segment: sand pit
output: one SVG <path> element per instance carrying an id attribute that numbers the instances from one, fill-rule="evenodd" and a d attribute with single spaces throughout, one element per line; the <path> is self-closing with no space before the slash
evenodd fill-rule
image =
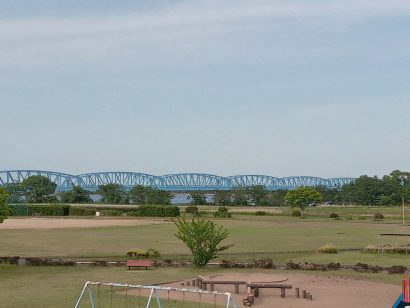
<path id="1" fill-rule="evenodd" d="M 136 226 L 158 224 L 170 223 L 170 221 L 165 219 L 126 219 L 118 218 L 120 219 L 104 218 L 84 218 L 80 219 L 76 218 L 24 218 L 18 219 L 8 218 L 0 226 L 0 230 L 9 229 L 45 229 L 78 228 L 106 227 L 111 226 Z"/>
<path id="2" fill-rule="evenodd" d="M 282 281 L 293 286 L 292 290 L 286 290 L 286 298 L 280 298 L 280 289 L 260 289 L 260 293 L 252 307 L 267 308 L 273 308 L 313 307 L 317 308 L 324 307 L 344 308 L 349 307 L 381 307 L 379 308 L 391 307 L 401 290 L 400 285 L 395 285 L 335 277 L 310 275 L 295 273 L 284 273 L 276 274 L 264 274 L 232 273 L 214 276 L 213 280 L 249 280 L 261 282 L 265 282 Z M 240 286 L 240 294 L 234 294 L 234 286 L 216 285 L 215 291 L 228 291 L 232 293 L 238 307 L 243 307 L 242 300 L 246 295 L 245 285 Z M 294 289 L 297 287 L 301 289 L 305 289 L 313 295 L 313 301 L 300 298 L 296 298 Z M 198 294 L 187 294 L 184 295 L 186 301 L 198 302 Z M 210 296 L 202 296 L 201 301 L 204 303 L 214 303 L 214 298 L 211 294 Z M 171 293 L 171 298 L 181 300 L 181 293 Z M 181 288 L 181 282 L 162 285 L 167 286 Z M 219 305 L 223 304 L 219 299 L 217 303 Z"/>

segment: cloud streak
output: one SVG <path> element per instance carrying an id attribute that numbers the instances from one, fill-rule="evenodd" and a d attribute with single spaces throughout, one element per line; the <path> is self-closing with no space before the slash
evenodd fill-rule
<path id="1" fill-rule="evenodd" d="M 311 1 L 303 3 L 274 1 L 236 1 L 233 5 L 232 1 L 217 1 L 183 2 L 172 6 L 158 8 L 154 11 L 137 12 L 131 14 L 115 15 L 81 16 L 58 18 L 49 17 L 21 19 L 4 19 L 0 21 L 0 66 L 28 66 L 55 62 L 65 56 L 72 60 L 87 61 L 93 58 L 97 60 L 116 51 L 120 53 L 127 49 L 144 52 L 147 46 L 187 48 L 187 41 L 193 40 L 201 47 L 206 40 L 220 39 L 235 33 L 241 33 L 244 27 L 257 27 L 257 31 L 263 31 L 267 23 L 286 20 L 299 20 L 303 23 L 309 20 L 331 22 L 338 18 L 355 20 L 372 17 L 410 14 L 410 1 L 351 1 Z"/>

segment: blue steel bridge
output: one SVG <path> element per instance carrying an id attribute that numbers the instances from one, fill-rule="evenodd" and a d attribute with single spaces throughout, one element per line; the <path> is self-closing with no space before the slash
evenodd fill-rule
<path id="1" fill-rule="evenodd" d="M 50 171 L 36 170 L 8 170 L 4 171 L 0 171 L 0 185 L 13 184 L 19 183 L 28 177 L 35 175 L 45 176 L 58 185 L 56 191 L 69 191 L 74 184 L 90 191 L 96 191 L 99 185 L 114 183 L 121 185 L 123 188 L 128 190 L 137 185 L 149 186 L 168 191 L 200 191 L 229 190 L 238 187 L 244 187 L 258 185 L 263 185 L 269 190 L 288 189 L 292 189 L 303 186 L 315 187 L 320 186 L 331 188 L 337 188 L 354 181 L 354 178 L 331 178 L 327 179 L 309 176 L 296 176 L 280 178 L 264 175 L 239 175 L 224 177 L 216 175 L 199 173 L 185 173 L 171 174 L 160 176 L 134 172 L 99 172 L 76 175 Z"/>

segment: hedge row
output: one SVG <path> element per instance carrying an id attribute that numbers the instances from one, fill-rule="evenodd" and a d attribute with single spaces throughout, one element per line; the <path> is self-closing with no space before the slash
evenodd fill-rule
<path id="1" fill-rule="evenodd" d="M 13 205 L 9 205 L 10 209 L 10 216 L 95 216 L 96 212 L 99 211 L 101 216 L 127 216 L 150 217 L 176 217 L 180 215 L 179 207 L 175 206 L 167 205 L 162 206 L 158 205 L 142 205 L 137 208 L 112 208 L 106 207 L 102 208 L 86 206 L 76 206 L 53 204 L 15 204 Z"/>
<path id="2" fill-rule="evenodd" d="M 149 217 L 175 217 L 180 216 L 180 212 L 179 207 L 175 206 L 166 206 L 168 205 L 163 206 L 143 205 L 132 211 L 127 213 L 127 216 Z"/>
<path id="3" fill-rule="evenodd" d="M 70 207 L 69 205 L 47 204 L 29 204 L 31 205 L 23 204 L 17 204 L 13 205 L 9 205 L 10 211 L 10 216 L 69 216 Z"/>

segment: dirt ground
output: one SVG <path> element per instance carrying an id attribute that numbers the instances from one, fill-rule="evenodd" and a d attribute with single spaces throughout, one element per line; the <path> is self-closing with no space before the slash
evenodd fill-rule
<path id="1" fill-rule="evenodd" d="M 244 276 L 242 273 L 232 273 L 230 274 L 218 275 L 213 278 L 216 280 L 241 280 L 257 282 L 279 282 L 292 285 L 293 289 L 286 290 L 286 298 L 280 298 L 280 289 L 260 289 L 259 297 L 256 298 L 255 303 L 252 307 L 269 308 L 287 308 L 300 307 L 313 308 L 330 307 L 334 308 L 361 307 L 383 308 L 392 306 L 401 291 L 400 285 L 395 285 L 365 281 L 361 281 L 347 278 L 341 278 L 322 276 L 308 275 L 296 273 L 274 274 L 270 275 L 266 274 L 252 274 Z M 246 295 L 245 285 L 240 286 L 240 294 L 234 294 L 234 286 L 219 285 L 214 287 L 216 291 L 231 292 L 238 307 L 243 307 L 242 300 Z M 297 287 L 301 289 L 305 289 L 313 295 L 313 301 L 301 298 L 296 298 L 294 289 Z M 198 302 L 199 298 L 198 294 L 185 293 L 185 300 Z M 212 295 L 208 295 L 201 298 L 202 303 L 214 303 L 215 297 Z M 170 298 L 182 300 L 181 293 L 175 292 L 171 292 Z M 179 281 L 178 283 L 167 284 L 161 286 L 167 286 L 181 288 L 194 288 L 182 286 Z M 223 303 L 222 298 L 218 297 L 217 304 L 222 305 Z M 165 298 L 165 294 L 162 294 L 161 298 Z"/>
<path id="2" fill-rule="evenodd" d="M 120 219 L 106 218 L 89 218 L 85 219 L 71 218 L 10 218 L 5 220 L 0 226 L 0 230 L 5 229 L 44 229 L 67 228 L 79 228 L 96 227 L 119 226 L 128 226 L 147 225 L 168 223 L 171 221 L 164 219 L 126 219 L 118 218 Z"/>

